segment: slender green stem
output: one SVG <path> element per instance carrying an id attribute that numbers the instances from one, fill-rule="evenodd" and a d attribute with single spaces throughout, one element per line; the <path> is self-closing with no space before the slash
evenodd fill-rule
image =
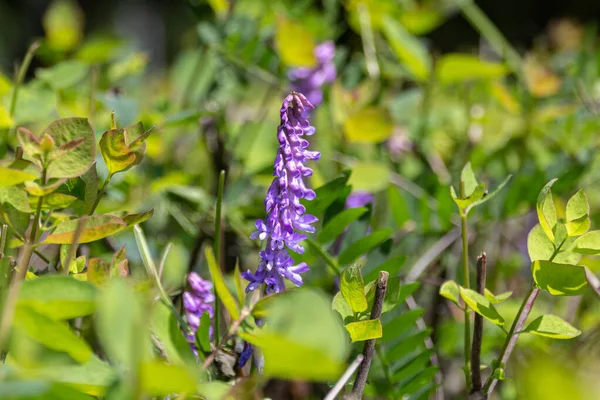
<path id="1" fill-rule="evenodd" d="M 470 367 L 471 353 L 471 333 L 470 308 L 465 306 L 464 335 L 464 363 L 466 383 L 469 392 L 470 391 L 471 379 L 471 371 Z M 462 260 L 464 278 L 463 287 L 470 289 L 470 280 L 468 254 L 468 226 L 467 215 L 460 211 L 461 225 L 462 251 Z M 461 197 L 464 198 L 465 196 L 464 182 L 461 180 L 460 187 Z"/>
<path id="2" fill-rule="evenodd" d="M 0 259 L 4 258 L 5 244 L 6 246 L 7 239 L 7 235 L 8 225 L 4 224 L 3 224 L 1 229 L 0 238 Z"/>
<path id="3" fill-rule="evenodd" d="M 307 238 L 306 240 L 309 245 L 314 250 L 319 254 L 336 275 L 340 276 L 342 272 L 340 267 L 333 257 L 323 250 L 320 244 L 316 243 L 313 239 Z"/>
<path id="4" fill-rule="evenodd" d="M 222 261 L 221 252 L 222 220 L 222 206 L 225 181 L 225 171 L 223 170 L 220 172 L 217 191 L 217 199 L 215 217 L 215 228 L 213 246 L 213 250 L 218 268 L 221 268 Z M 215 291 L 214 313 L 215 327 L 217 342 L 218 346 L 220 339 L 220 307 L 218 293 Z"/>
<path id="5" fill-rule="evenodd" d="M 18 71 L 14 85 L 12 93 L 9 111 L 10 116 L 13 117 L 15 112 L 19 89 L 24 80 L 27 71 L 35 53 L 40 46 L 40 43 L 37 41 L 30 46 Z"/>
<path id="6" fill-rule="evenodd" d="M 93 215 L 101 199 L 105 192 L 108 185 L 109 184 L 113 174 L 109 174 L 106 179 L 102 187 L 98 193 L 96 198 L 91 209 L 89 213 L 89 215 Z"/>

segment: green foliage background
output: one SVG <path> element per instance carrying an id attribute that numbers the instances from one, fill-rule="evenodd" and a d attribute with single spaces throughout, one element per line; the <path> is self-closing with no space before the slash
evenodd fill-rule
<path id="1" fill-rule="evenodd" d="M 168 25 L 166 36 L 177 33 L 177 51 L 161 60 L 122 29 L 86 29 L 86 14 L 74 0 L 53 0 L 40 18 L 43 32 L 30 52 L 32 64 L 20 76 L 7 67 L 0 71 L 0 218 L 5 225 L 0 291 L 7 294 L 11 272 L 26 249 L 28 227 L 41 197 L 45 198 L 38 244 L 15 306 L 9 355 L 0 369 L 0 399 L 161 398 L 178 393 L 193 398 L 322 398 L 361 349 L 365 339 L 378 338 L 365 396 L 375 398 L 464 398 L 463 355 L 464 304 L 508 330 L 533 280 L 543 289 L 526 327 L 537 335 L 522 334 L 495 399 L 597 399 L 599 316 L 597 238 L 575 242 L 577 260 L 562 261 L 580 266 L 578 275 L 552 271 L 556 236 L 574 237 L 599 224 L 599 59 L 597 26 L 564 19 L 551 24 L 532 46 L 514 48 L 474 2 L 365 0 L 184 2 L 190 22 Z M 257 218 L 264 218 L 263 198 L 271 181 L 280 103 L 290 90 L 287 72 L 292 67 L 314 65 L 313 47 L 324 40 L 335 40 L 338 79 L 324 88 L 325 100 L 311 116 L 316 129 L 310 147 L 323 153 L 310 180 L 318 197 L 306 207 L 322 221 L 297 260 L 311 265 L 304 288 L 276 299 L 246 297 L 238 272 L 257 267 L 259 244 L 249 238 Z M 186 274 L 193 270 L 212 280 L 223 304 L 222 336 L 241 315 L 271 318 L 263 330 L 248 317 L 216 366 L 235 356 L 241 338 L 263 349 L 266 372 L 235 383 L 222 369 L 200 370 L 180 331 L 186 326 L 179 315 Z M 468 215 L 471 272 L 478 253 L 487 252 L 489 298 L 457 286 L 465 280 L 461 261 L 461 217 Z M 427 35 L 460 15 L 481 37 L 481 45 L 444 54 Z M 488 376 L 506 335 L 502 329 L 485 321 L 482 361 Z M 389 271 L 390 281 L 382 320 L 368 323 L 378 272 Z M 347 196 L 357 192 L 372 192 L 375 201 L 365 207 L 343 210 Z M 571 340 L 551 341 L 556 320 L 542 316 L 551 313 L 572 325 L 560 334 Z M 551 289 L 570 279 L 572 297 L 554 297 Z M 73 139 L 41 177 L 44 159 Z M 40 168 L 18 161 L 17 145 L 30 161 L 40 155 Z M 220 171 L 226 171 L 223 198 L 217 202 Z M 548 181 L 556 178 L 549 197 L 537 197 Z M 581 188 L 585 203 L 566 203 Z M 555 222 L 544 225 L 550 208 Z M 585 216 L 586 229 L 573 221 Z M 78 252 L 69 247 L 77 236 Z M 222 206 L 222 223 L 215 215 Z"/>

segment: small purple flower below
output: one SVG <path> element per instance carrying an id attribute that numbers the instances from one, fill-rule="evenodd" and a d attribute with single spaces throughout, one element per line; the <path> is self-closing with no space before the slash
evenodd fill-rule
<path id="1" fill-rule="evenodd" d="M 200 319 L 203 313 L 207 312 L 211 320 L 214 315 L 214 311 L 213 304 L 215 300 L 215 296 L 212 292 L 212 283 L 203 279 L 196 272 L 191 272 L 188 277 L 188 282 L 190 287 L 189 291 L 184 292 L 183 299 L 186 319 L 193 335 L 186 335 L 186 338 L 197 355 L 197 350 L 195 344 L 195 334 L 200 325 Z M 212 337 L 212 325 L 209 330 L 209 333 Z"/>
<path id="2" fill-rule="evenodd" d="M 327 41 L 322 43 L 314 48 L 314 55 L 317 61 L 317 66 L 310 68 L 306 67 L 302 67 L 291 69 L 288 74 L 294 91 L 304 93 L 307 99 L 315 106 L 323 103 L 323 96 L 322 87 L 324 84 L 333 82 L 336 77 L 336 69 L 333 61 L 335 54 L 335 46 L 333 41 Z"/>
<path id="3" fill-rule="evenodd" d="M 266 249 L 260 252 L 260 263 L 254 274 L 249 271 L 242 273 L 243 277 L 250 282 L 246 289 L 247 292 L 253 291 L 264 283 L 268 294 L 280 292 L 285 289 L 284 277 L 300 287 L 303 282 L 300 274 L 309 270 L 307 263 L 295 264 L 289 253 L 288 249 L 300 254 L 305 250 L 300 244 L 307 236 L 301 232 L 313 233 L 316 229 L 311 225 L 317 221 L 316 217 L 305 213 L 306 208 L 300 203 L 300 199 L 313 200 L 316 196 L 314 191 L 306 187 L 302 177 L 310 177 L 313 171 L 304 165 L 306 161 L 319 159 L 321 153 L 307 150 L 309 143 L 304 137 L 314 134 L 315 130 L 310 124 L 306 117 L 308 110 L 315 107 L 300 93 L 293 92 L 285 98 L 280 112 L 281 122 L 278 128 L 277 135 L 280 145 L 274 163 L 274 179 L 268 191 L 264 202 L 267 214 L 265 219 L 256 221 L 257 231 L 250 235 L 252 239 L 266 240 Z"/>
<path id="4" fill-rule="evenodd" d="M 362 207 L 370 203 L 372 204 L 374 201 L 374 195 L 369 192 L 364 191 L 355 192 L 350 194 L 346 199 L 345 206 L 346 209 L 353 208 Z"/>

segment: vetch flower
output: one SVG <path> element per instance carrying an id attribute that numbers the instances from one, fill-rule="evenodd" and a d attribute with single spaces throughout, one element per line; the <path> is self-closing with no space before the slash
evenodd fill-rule
<path id="1" fill-rule="evenodd" d="M 314 55 L 317 61 L 317 66 L 313 68 L 302 67 L 291 69 L 288 74 L 294 91 L 304 93 L 307 99 L 314 105 L 318 105 L 322 103 L 323 99 L 322 85 L 333 82 L 336 77 L 336 69 L 333 61 L 335 54 L 335 46 L 333 41 L 326 41 L 315 47 L 314 51 Z"/>
<path id="2" fill-rule="evenodd" d="M 292 92 L 283 102 L 280 112 L 281 122 L 276 133 L 280 144 L 274 163 L 274 179 L 268 191 L 264 202 L 267 214 L 266 219 L 256 221 L 257 230 L 251 235 L 252 239 L 266 240 L 266 249 L 260 252 L 260 262 L 255 274 L 248 271 L 241 275 L 251 283 L 247 287 L 247 292 L 253 291 L 264 283 L 267 293 L 276 293 L 285 290 L 284 277 L 299 287 L 303 282 L 300 274 L 310 270 L 306 263 L 295 264 L 288 251 L 289 250 L 302 254 L 305 250 L 300 244 L 307 236 L 302 232 L 311 233 L 316 231 L 312 224 L 317 221 L 316 217 L 306 213 L 305 207 L 300 203 L 300 199 L 311 200 L 315 198 L 315 192 L 305 186 L 303 178 L 311 176 L 313 171 L 304 165 L 308 160 L 319 160 L 321 153 L 307 150 L 309 143 L 304 137 L 314 134 L 315 130 L 306 118 L 307 111 L 315 107 L 300 93 Z"/>
<path id="3" fill-rule="evenodd" d="M 192 333 L 185 336 L 195 353 L 197 353 L 195 342 L 195 335 L 200 324 L 200 320 L 203 313 L 207 312 L 211 320 L 214 315 L 214 311 L 213 304 L 215 300 L 215 296 L 212 292 L 212 283 L 203 279 L 196 272 L 191 272 L 188 276 L 188 282 L 190 287 L 189 291 L 184 292 L 183 296 L 183 300 L 185 311 L 185 316 Z M 212 325 L 209 329 L 209 334 L 212 335 Z"/>

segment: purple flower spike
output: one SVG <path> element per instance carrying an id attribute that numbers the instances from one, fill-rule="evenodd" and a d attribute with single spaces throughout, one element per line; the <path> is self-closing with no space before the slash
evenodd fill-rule
<path id="1" fill-rule="evenodd" d="M 312 176 L 312 170 L 304 165 L 307 160 L 319 160 L 320 153 L 307 150 L 309 142 L 303 137 L 314 133 L 314 129 L 306 118 L 306 111 L 315 107 L 300 93 L 293 92 L 286 97 L 280 110 L 281 122 L 278 128 L 277 135 L 280 144 L 274 163 L 274 179 L 266 194 L 265 205 L 267 215 L 265 219 L 256 221 L 256 230 L 250 238 L 267 241 L 265 250 L 260 252 L 260 263 L 254 274 L 249 271 L 242 273 L 243 277 L 250 282 L 245 291 L 253 291 L 264 283 L 268 294 L 280 292 L 285 289 L 284 278 L 288 279 L 297 286 L 301 286 L 303 282 L 300 274 L 310 269 L 304 262 L 294 266 L 294 260 L 290 257 L 288 249 L 301 254 L 305 251 L 299 243 L 307 237 L 297 231 L 314 232 L 313 223 L 317 221 L 316 217 L 305 213 L 305 207 L 300 203 L 300 199 L 311 200 L 315 198 L 315 192 L 304 185 L 303 177 Z"/>
<path id="2" fill-rule="evenodd" d="M 309 101 L 314 105 L 322 104 L 323 98 L 322 86 L 335 80 L 336 76 L 336 69 L 333 61 L 335 54 L 335 46 L 333 41 L 327 41 L 315 47 L 313 53 L 317 61 L 317 66 L 312 68 L 303 67 L 291 69 L 288 74 L 291 81 L 293 90 L 304 93 Z"/>
<path id="3" fill-rule="evenodd" d="M 195 346 L 195 335 L 200 323 L 200 319 L 203 313 L 206 311 L 212 320 L 214 313 L 213 305 L 215 298 L 212 292 L 212 283 L 203 279 L 196 272 L 191 272 L 188 276 L 188 280 L 191 290 L 184 292 L 183 297 L 186 318 L 193 335 L 186 335 L 186 338 L 197 355 L 197 350 Z M 209 329 L 209 334 L 212 335 L 212 325 Z"/>

